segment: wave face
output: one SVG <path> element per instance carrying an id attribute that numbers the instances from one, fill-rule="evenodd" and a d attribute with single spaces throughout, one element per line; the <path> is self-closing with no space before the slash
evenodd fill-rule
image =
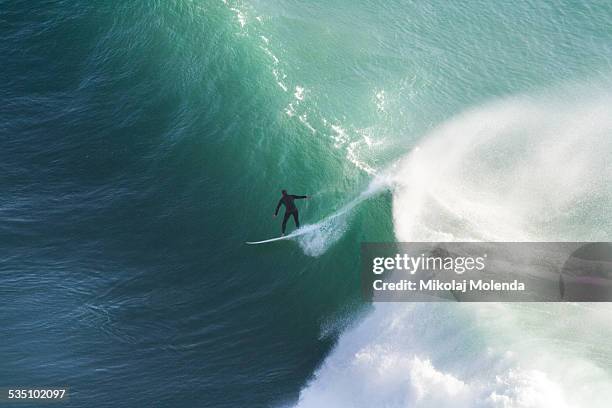
<path id="1" fill-rule="evenodd" d="M 612 348 L 605 339 L 612 333 L 612 324 L 605 318 L 612 310 L 609 305 L 569 304 L 398 304 L 377 305 L 365 320 L 342 335 L 336 348 L 301 395 L 298 407 L 342 406 L 363 407 L 606 407 L 612 395 L 612 368 L 609 357 Z M 522 96 L 484 106 L 459 115 L 433 131 L 406 157 L 394 166 L 393 214 L 396 237 L 401 241 L 456 241 L 475 240 L 500 241 L 611 240 L 612 226 L 605 210 L 612 206 L 612 97 L 590 90 L 581 94 L 574 89 L 570 93 L 529 97 Z"/>

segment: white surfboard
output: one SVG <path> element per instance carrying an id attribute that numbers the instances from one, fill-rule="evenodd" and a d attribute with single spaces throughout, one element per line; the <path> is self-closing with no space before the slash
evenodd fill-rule
<path id="1" fill-rule="evenodd" d="M 289 239 L 293 237 L 292 235 L 286 235 L 288 236 L 283 236 L 266 240 L 250 242 L 246 242 L 246 244 L 251 245 L 261 244 L 266 243 L 283 240 Z"/>
<path id="2" fill-rule="evenodd" d="M 311 230 L 312 229 L 307 226 L 306 227 L 306 228 L 303 227 L 299 229 L 295 230 L 289 234 L 288 235 L 274 238 L 260 241 L 256 241 L 246 242 L 246 244 L 251 245 L 262 244 L 272 242 L 289 239 L 305 234 Z"/>

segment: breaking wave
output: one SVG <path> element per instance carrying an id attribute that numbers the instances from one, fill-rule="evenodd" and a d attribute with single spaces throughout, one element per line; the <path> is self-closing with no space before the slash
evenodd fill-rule
<path id="1" fill-rule="evenodd" d="M 368 317 L 342 334 L 336 347 L 300 394 L 297 407 L 606 407 L 612 397 L 612 349 L 608 340 L 612 334 L 612 325 L 607 318 L 612 310 L 606 305 L 570 304 L 458 304 L 454 303 L 418 304 L 376 304 Z M 612 237 L 610 219 L 612 175 L 612 99 L 609 94 L 590 95 L 568 92 L 557 95 L 521 96 L 490 104 L 455 117 L 425 137 L 422 144 L 393 166 L 393 220 L 398 241 L 426 240 L 437 241 L 470 240 L 504 241 L 569 240 L 608 240 Z"/>

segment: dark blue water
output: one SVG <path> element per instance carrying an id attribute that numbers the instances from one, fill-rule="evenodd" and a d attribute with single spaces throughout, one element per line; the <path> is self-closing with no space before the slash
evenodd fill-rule
<path id="1" fill-rule="evenodd" d="M 69 386 L 70 406 L 264 406 L 292 400 L 333 342 L 319 335 L 323 316 L 332 314 L 357 285 L 355 278 L 339 289 L 310 285 L 325 268 L 289 244 L 258 250 L 242 246 L 256 223 L 268 222 L 283 176 L 269 165 L 266 149 L 255 152 L 261 134 L 277 132 L 273 109 L 254 109 L 274 104 L 252 84 L 261 71 L 228 30 L 230 13 L 215 5 L 200 14 L 195 4 L 56 2 L 1 2 L 0 169 L 2 246 L 0 292 L 2 303 L 3 339 L 0 346 L 0 385 L 10 387 Z"/>

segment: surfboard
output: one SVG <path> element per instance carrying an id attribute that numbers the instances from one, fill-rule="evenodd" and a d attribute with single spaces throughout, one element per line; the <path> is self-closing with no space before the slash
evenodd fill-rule
<path id="1" fill-rule="evenodd" d="M 267 243 L 272 242 L 289 239 L 293 237 L 293 235 L 286 235 L 288 236 L 283 236 L 275 238 L 259 241 L 247 242 L 245 243 L 249 245 L 254 245 Z"/>
<path id="2" fill-rule="evenodd" d="M 246 244 L 251 245 L 261 244 L 273 242 L 283 240 L 287 240 L 307 233 L 312 230 L 309 226 L 304 227 L 304 226 L 301 228 L 297 229 L 285 236 L 278 237 L 270 239 L 259 241 L 252 241 L 246 242 Z"/>

